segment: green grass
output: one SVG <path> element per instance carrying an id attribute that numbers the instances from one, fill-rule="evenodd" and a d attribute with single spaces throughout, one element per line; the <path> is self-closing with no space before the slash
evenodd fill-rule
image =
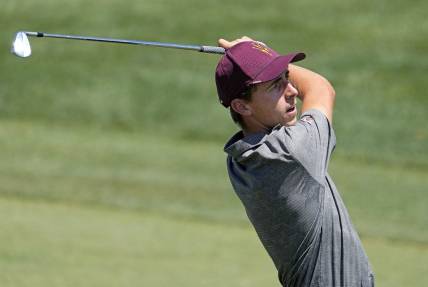
<path id="1" fill-rule="evenodd" d="M 72 122 L 89 125 L 168 134 L 175 137 L 223 142 L 234 129 L 225 110 L 218 104 L 213 77 L 218 56 L 155 48 L 92 43 L 54 39 L 32 39 L 33 57 L 25 60 L 16 58 L 7 53 L 13 33 L 20 29 L 187 43 L 215 44 L 218 37 L 233 38 L 245 34 L 268 43 L 280 51 L 304 50 L 309 57 L 300 64 L 318 71 L 332 81 L 337 93 L 335 126 L 341 145 L 345 147 L 347 155 L 412 166 L 428 166 L 428 131 L 424 124 L 428 121 L 424 76 L 428 63 L 424 53 L 428 47 L 423 35 L 428 25 L 428 20 L 422 13 L 428 6 L 423 0 L 411 5 L 397 1 L 341 1 L 329 0 L 322 3 L 311 1 L 270 1 L 269 5 L 256 1 L 216 1 L 207 3 L 193 0 L 179 1 L 129 1 L 124 5 L 118 1 L 103 1 L 102 5 L 94 1 L 22 1 L 4 0 L 2 4 L 0 23 L 2 30 L 0 46 L 2 67 L 0 71 L 0 118 L 22 118 L 33 120 Z"/>
<path id="2" fill-rule="evenodd" d="M 275 285 L 275 274 L 273 266 L 262 250 L 252 231 L 247 228 L 215 224 L 211 225 L 146 213 L 139 213 L 55 203 L 25 202 L 7 199 L 0 199 L 0 223 L 2 227 L 1 244 L 8 247 L 0 249 L 0 265 L 2 272 L 0 279 L 1 286 L 136 286 L 167 286 L 173 284 L 177 286 L 252 286 Z"/>
<path id="3" fill-rule="evenodd" d="M 213 77 L 218 56 L 183 51 L 49 39 L 32 39 L 33 57 L 23 60 L 8 54 L 13 33 L 20 29 L 135 39 L 214 45 L 219 37 L 230 39 L 245 35 L 258 39 L 283 52 L 302 50 L 309 55 L 302 65 L 324 74 L 334 85 L 337 95 L 334 126 L 339 142 L 329 169 L 362 237 L 377 275 L 379 286 L 423 286 L 427 280 L 428 221 L 426 215 L 428 178 L 428 121 L 425 73 L 428 67 L 426 32 L 428 28 L 427 2 L 379 1 L 253 1 L 135 1 L 67 1 L 3 0 L 0 6 L 0 164 L 0 286 L 166 286 L 269 286 L 277 284 L 272 264 L 258 242 L 227 179 L 222 145 L 235 130 L 226 110 L 218 104 Z"/>
<path id="4" fill-rule="evenodd" d="M 254 231 L 248 226 L 237 226 L 226 223 L 208 224 L 174 217 L 168 215 L 91 207 L 69 204 L 36 202 L 0 198 L 0 223 L 2 230 L 0 237 L 0 267 L 2 271 L 0 278 L 0 286 L 130 286 L 134 285 L 149 286 L 166 286 L 172 284 L 176 286 L 277 286 L 274 269 L 272 264 L 256 239 Z M 418 245 L 363 237 L 363 243 L 372 259 L 376 271 L 378 286 L 421 286 L 428 280 L 426 262 L 428 255 L 428 248 L 424 245 Z"/>
<path id="5" fill-rule="evenodd" d="M 246 221 L 239 202 L 231 190 L 225 167 L 225 156 L 220 145 L 207 142 L 176 140 L 148 133 L 134 133 L 68 126 L 32 124 L 21 122 L 3 122 L 0 126 L 0 155 L 3 160 L 0 165 L 1 194 L 14 197 L 55 201 L 64 201 L 131 209 L 164 212 L 210 220 L 226 220 L 238 223 Z M 333 158 L 330 171 L 350 210 L 355 214 L 354 218 L 364 234 L 394 239 L 428 242 L 427 219 L 425 213 L 428 200 L 425 194 L 427 183 L 426 170 L 359 162 L 338 155 Z"/>
<path id="6" fill-rule="evenodd" d="M 148 133 L 135 133 L 71 126 L 38 124 L 3 120 L 0 124 L 0 182 L 0 202 L 2 234 L 0 240 L 0 269 L 7 270 L 5 278 L 0 278 L 1 286 L 26 286 L 33 281 L 39 285 L 78 286 L 116 286 L 140 284 L 154 286 L 165 286 L 170 279 L 179 286 L 268 286 L 276 284 L 274 268 L 245 217 L 243 209 L 230 187 L 225 170 L 225 157 L 219 145 L 207 142 L 176 140 Z M 428 202 L 425 192 L 428 181 L 425 171 L 353 161 L 336 155 L 331 164 L 331 173 L 343 195 L 357 229 L 361 235 L 378 278 L 379 286 L 401 286 L 409 281 L 421 284 L 426 278 L 426 266 L 421 263 L 428 260 L 428 239 L 426 209 Z M 394 271 L 404 263 L 406 269 L 402 272 Z M 189 269 L 196 273 L 188 276 Z M 22 277 L 22 271 L 29 275 Z"/>

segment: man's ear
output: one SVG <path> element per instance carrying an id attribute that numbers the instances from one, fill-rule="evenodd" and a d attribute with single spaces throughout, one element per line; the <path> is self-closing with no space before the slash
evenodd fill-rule
<path id="1" fill-rule="evenodd" d="M 233 99 L 230 104 L 231 108 L 236 112 L 242 115 L 243 116 L 248 116 L 252 114 L 251 108 L 245 100 L 241 99 Z"/>

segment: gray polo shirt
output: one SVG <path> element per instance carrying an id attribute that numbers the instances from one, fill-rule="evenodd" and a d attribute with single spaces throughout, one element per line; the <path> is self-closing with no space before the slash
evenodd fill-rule
<path id="1" fill-rule="evenodd" d="M 327 172 L 329 160 L 336 143 L 334 131 L 327 119 L 320 111 L 314 109 L 304 113 L 294 126 L 286 127 L 278 125 L 268 134 L 262 133 L 245 136 L 240 132 L 233 136 L 225 146 L 225 151 L 228 155 L 227 164 L 230 179 L 236 193 L 244 205 L 247 214 L 265 248 L 271 257 L 278 271 L 279 279 L 283 286 L 318 286 L 369 287 L 374 286 L 374 279 L 368 259 L 342 200 L 332 180 Z"/>

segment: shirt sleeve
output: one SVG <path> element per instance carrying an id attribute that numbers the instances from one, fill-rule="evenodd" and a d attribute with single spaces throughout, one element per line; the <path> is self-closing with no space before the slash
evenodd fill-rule
<path id="1" fill-rule="evenodd" d="M 324 114 L 318 110 L 312 109 L 313 110 L 306 111 L 300 118 L 295 125 L 288 127 L 283 127 L 275 132 L 274 133 L 277 137 L 281 137 L 291 156 L 297 160 L 316 180 L 322 180 L 327 172 L 329 160 L 336 143 L 336 140 L 333 128 Z"/>

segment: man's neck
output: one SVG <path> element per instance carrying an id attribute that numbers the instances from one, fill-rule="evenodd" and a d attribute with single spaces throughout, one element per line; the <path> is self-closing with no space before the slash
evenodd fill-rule
<path id="1" fill-rule="evenodd" d="M 244 136 L 248 136 L 253 134 L 262 133 L 268 134 L 270 131 L 270 130 L 266 128 L 262 128 L 258 127 L 260 128 L 243 128 L 242 131 Z"/>

